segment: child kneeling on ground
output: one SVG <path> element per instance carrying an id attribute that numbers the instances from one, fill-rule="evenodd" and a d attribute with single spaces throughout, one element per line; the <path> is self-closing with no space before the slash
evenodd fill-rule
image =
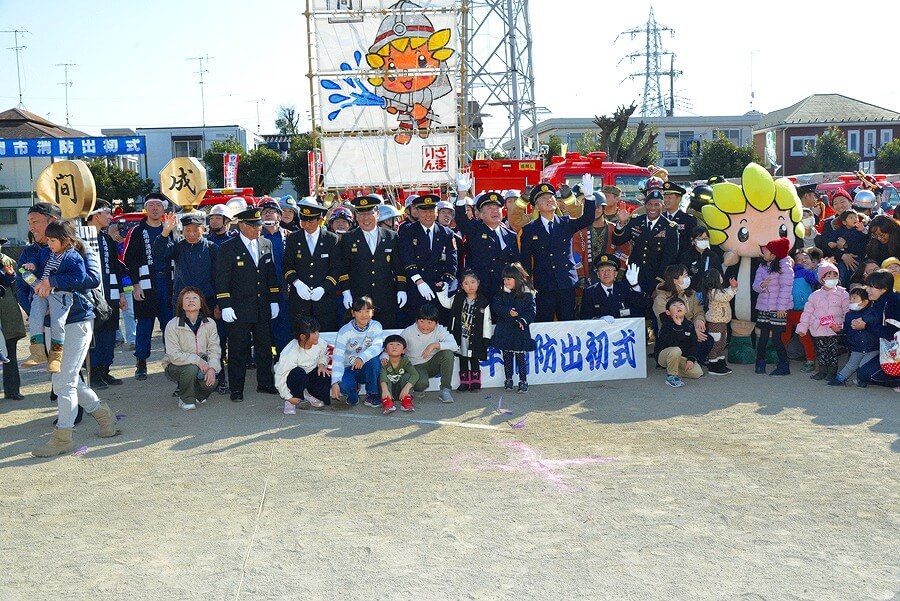
<path id="1" fill-rule="evenodd" d="M 383 414 L 387 414 L 396 410 L 395 403 L 400 402 L 402 411 L 415 411 L 411 394 L 412 388 L 420 379 L 419 372 L 404 355 L 407 346 L 404 337 L 394 334 L 386 337 L 384 345 L 385 352 L 382 358 L 382 367 L 380 377 L 380 382 L 382 393 L 382 400 Z"/>
<path id="2" fill-rule="evenodd" d="M 849 360 L 828 384 L 834 386 L 842 385 L 856 372 L 860 365 L 866 363 L 879 355 L 879 346 L 878 337 L 872 331 L 880 325 L 883 316 L 872 308 L 867 290 L 863 287 L 857 287 L 850 292 L 848 310 L 844 318 L 843 330 L 850 352 Z M 858 319 L 863 321 L 853 324 Z M 857 386 L 862 384 L 857 380 Z"/>
<path id="3" fill-rule="evenodd" d="M 329 394 L 330 379 L 332 372 L 328 368 L 327 343 L 319 337 L 320 323 L 313 317 L 304 316 L 298 319 L 294 339 L 285 346 L 275 367 L 275 385 L 284 401 L 283 413 L 288 415 L 296 414 L 296 406 L 305 400 L 311 407 L 318 408 L 330 403 Z"/>
<path id="4" fill-rule="evenodd" d="M 660 325 L 656 343 L 657 352 L 656 359 L 659 366 L 665 367 L 667 371 L 666 383 L 670 386 L 675 388 L 685 386 L 681 378 L 689 378 L 694 379 L 702 377 L 703 371 L 697 361 L 696 354 L 697 341 L 693 323 L 685 318 L 688 307 L 682 298 L 675 296 L 667 302 L 665 312 L 660 315 Z"/>
<path id="5" fill-rule="evenodd" d="M 374 307 L 371 297 L 363 296 L 353 300 L 351 307 L 352 320 L 339 329 L 336 339 L 332 359 L 331 397 L 336 400 L 345 397 L 348 404 L 355 407 L 359 399 L 358 392 L 360 383 L 364 383 L 366 387 L 365 406 L 382 407 L 379 395 L 380 356 L 383 342 L 383 329 L 381 323 L 373 319 Z"/>
<path id="6" fill-rule="evenodd" d="M 430 376 L 441 375 L 439 399 L 445 403 L 453 403 L 451 389 L 453 369 L 455 358 L 454 354 L 459 348 L 452 334 L 443 326 L 438 324 L 439 318 L 438 308 L 429 302 L 419 308 L 416 322 L 402 331 L 401 335 L 407 343 L 406 356 L 419 374 L 419 379 L 413 388 L 417 392 L 423 392 L 428 388 Z"/>

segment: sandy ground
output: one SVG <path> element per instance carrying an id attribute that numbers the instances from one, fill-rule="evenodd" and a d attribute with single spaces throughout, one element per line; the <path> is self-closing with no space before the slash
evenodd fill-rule
<path id="1" fill-rule="evenodd" d="M 386 416 L 364 407 L 281 414 L 278 398 L 248 393 L 242 405 L 217 395 L 195 412 L 180 411 L 156 360 L 146 383 L 133 381 L 130 366 L 114 370 L 128 381 L 102 395 L 122 417 L 123 436 L 98 439 L 90 416 L 76 429 L 76 448 L 87 447 L 83 455 L 37 460 L 28 454 L 49 432 L 55 408 L 47 402 L 46 373 L 26 371 L 26 401 L 0 401 L 0 556 L 0 599 L 412 599 L 672 599 L 811 600 L 900 599 L 900 394 L 884 389 L 835 388 L 808 381 L 802 373 L 785 379 L 756 376 L 744 365 L 728 378 L 706 377 L 677 391 L 663 385 L 663 371 L 651 369 L 648 380 L 534 387 L 526 395 L 504 394 L 503 404 L 513 415 L 494 413 L 501 390 L 456 395 L 455 405 L 441 405 L 433 392 L 417 398 L 417 413 Z M 117 364 L 131 366 L 130 355 L 117 351 Z M 509 426 L 526 417 L 524 429 Z"/>

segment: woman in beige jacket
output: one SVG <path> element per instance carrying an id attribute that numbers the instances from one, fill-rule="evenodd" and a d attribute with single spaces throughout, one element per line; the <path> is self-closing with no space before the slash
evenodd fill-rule
<path id="1" fill-rule="evenodd" d="M 185 410 L 196 409 L 196 404 L 203 403 L 217 386 L 216 374 L 221 370 L 221 347 L 216 327 L 201 291 L 193 286 L 183 288 L 178 297 L 176 316 L 166 325 L 165 332 L 166 353 L 163 363 L 167 377 L 178 384 L 179 398 L 179 406 Z"/>
<path id="2" fill-rule="evenodd" d="M 706 326 L 706 319 L 703 305 L 692 287 L 692 283 L 686 266 L 679 264 L 673 264 L 666 268 L 663 275 L 663 283 L 658 286 L 654 292 L 653 311 L 658 323 L 661 315 L 666 311 L 666 303 L 674 296 L 680 297 L 685 301 L 686 307 L 685 317 L 694 323 L 698 343 L 707 341 Z"/>

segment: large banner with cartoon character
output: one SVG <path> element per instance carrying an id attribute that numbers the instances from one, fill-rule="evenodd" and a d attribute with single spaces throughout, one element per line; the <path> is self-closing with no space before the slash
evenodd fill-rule
<path id="1" fill-rule="evenodd" d="M 325 186 L 442 183 L 451 181 L 456 171 L 457 149 L 458 97 L 460 74 L 460 39 L 457 7 L 455 0 L 405 0 L 390 2 L 375 0 L 315 0 L 312 19 L 314 70 L 313 75 L 317 124 L 323 133 L 321 142 L 325 163 Z"/>

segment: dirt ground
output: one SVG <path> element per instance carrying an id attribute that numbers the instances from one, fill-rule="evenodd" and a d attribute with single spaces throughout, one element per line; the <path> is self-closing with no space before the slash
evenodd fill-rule
<path id="1" fill-rule="evenodd" d="M 29 452 L 49 434 L 56 407 L 49 403 L 46 373 L 24 371 L 26 401 L 0 401 L 0 556 L 0 599 L 160 599 L 410 599 L 670 599 L 813 600 L 900 599 L 900 395 L 888 389 L 835 388 L 809 381 L 803 373 L 784 378 L 752 375 L 752 366 L 736 366 L 733 376 L 690 381 L 677 391 L 663 385 L 663 371 L 651 369 L 647 380 L 534 387 L 526 394 L 503 394 L 504 416 L 495 412 L 502 390 L 455 394 L 457 403 L 443 406 L 432 392 L 416 399 L 417 412 L 386 417 L 365 406 L 281 414 L 278 398 L 249 392 L 241 405 L 217 395 L 193 413 L 179 410 L 154 352 L 149 380 L 133 381 L 130 354 L 118 351 L 116 375 L 129 379 L 101 394 L 122 417 L 123 435 L 112 439 L 96 438 L 96 424 L 88 415 L 75 432 L 77 455 L 38 461 Z"/>

